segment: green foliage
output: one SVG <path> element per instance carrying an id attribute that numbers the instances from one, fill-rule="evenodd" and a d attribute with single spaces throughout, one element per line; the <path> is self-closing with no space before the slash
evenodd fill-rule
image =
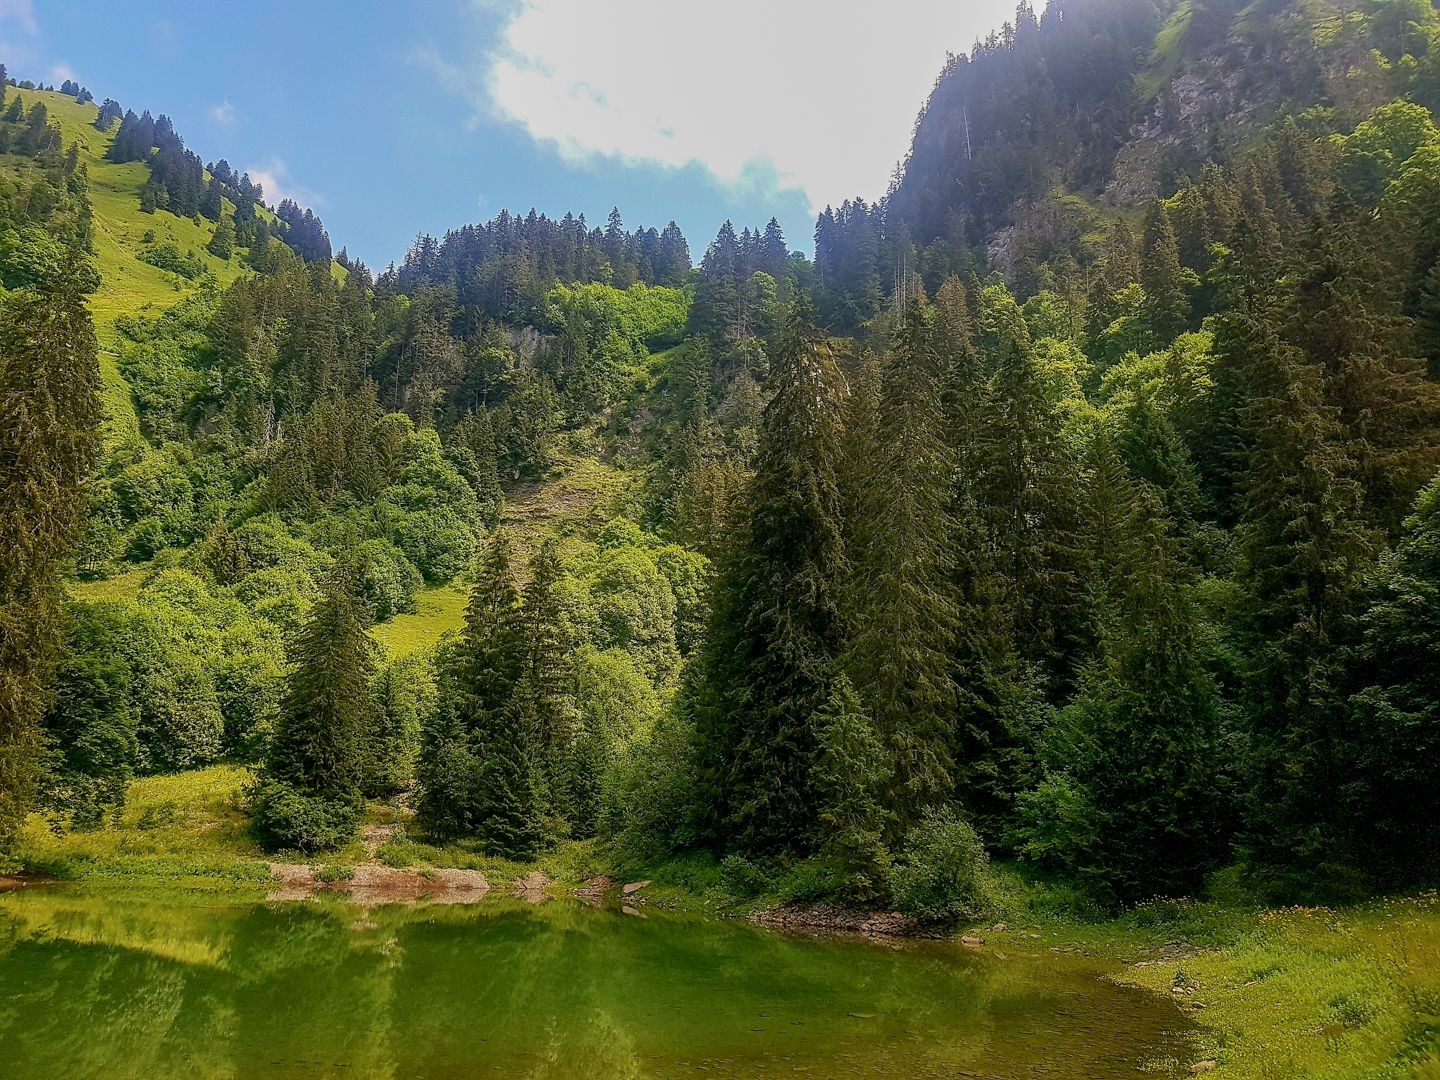
<path id="1" fill-rule="evenodd" d="M 251 810 L 257 837 L 267 848 L 292 847 L 311 852 L 340 845 L 352 836 L 358 819 L 360 791 L 366 770 L 367 735 L 374 722 L 374 702 L 371 696 L 375 646 L 367 636 L 370 620 L 366 604 L 356 596 L 357 572 L 354 564 L 343 564 L 328 582 L 293 644 L 284 700 L 259 781 L 252 792 Z"/>
<path id="2" fill-rule="evenodd" d="M 488 853 L 509 858 L 533 857 L 542 842 L 534 731 L 526 725 L 517 687 L 525 673 L 527 656 L 519 592 L 511 564 L 509 538 L 499 529 L 491 536 L 477 571 L 463 631 L 436 659 L 440 702 L 424 732 L 418 815 L 424 826 L 437 836 L 475 835 Z"/>
<path id="3" fill-rule="evenodd" d="M 907 833 L 903 847 L 887 877 L 891 896 L 897 909 L 925 921 L 945 922 L 978 916 L 986 906 L 985 885 L 988 859 L 975 830 L 949 807 L 930 809 Z"/>
<path id="4" fill-rule="evenodd" d="M 817 333 L 808 304 L 796 301 L 772 358 L 773 395 L 766 411 L 743 523 L 726 564 L 720 570 L 698 717 L 702 776 L 716 839 L 745 853 L 812 849 L 817 837 L 817 807 L 812 773 L 815 753 L 814 713 L 828 697 L 841 645 L 840 586 L 844 563 L 838 472 L 841 464 L 842 386 L 830 347 Z"/>
<path id="5" fill-rule="evenodd" d="M 883 840 L 896 813 L 886 796 L 894 771 L 893 757 L 874 728 L 848 678 L 840 675 L 830 698 L 816 718 L 818 751 L 815 773 L 820 800 L 820 818 L 828 833 L 823 849 L 842 875 L 844 891 L 855 900 L 870 901 L 881 895 L 890 858 Z"/>
<path id="6" fill-rule="evenodd" d="M 8 847 L 32 803 L 38 779 L 47 674 L 60 640 L 58 577 L 60 563 L 80 537 L 79 490 L 95 461 L 100 408 L 94 334 L 76 273 L 46 282 L 44 291 L 25 289 L 0 296 L 0 443 L 5 449 L 0 458 L 0 848 Z M 83 265 L 83 255 L 76 251 L 70 263 Z"/>
<path id="7" fill-rule="evenodd" d="M 337 849 L 353 838 L 359 821 L 361 807 L 356 800 L 315 793 L 272 776 L 259 777 L 247 792 L 256 838 L 267 851 L 293 850 L 309 855 Z"/>
<path id="8" fill-rule="evenodd" d="M 206 264 L 192 252 L 183 253 L 172 243 L 163 243 L 150 246 L 142 250 L 137 257 L 142 261 L 188 280 L 194 280 L 207 272 Z"/>
<path id="9" fill-rule="evenodd" d="M 851 464 L 855 504 L 849 516 L 848 554 L 851 573 L 848 612 L 855 625 L 843 663 L 885 748 L 892 771 L 885 800 L 895 816 L 889 824 L 902 831 L 925 808 L 946 798 L 952 785 L 950 721 L 957 696 L 951 666 L 957 610 L 951 587 L 954 570 L 950 542 L 953 528 L 949 513 L 954 466 L 947 441 L 943 397 L 944 364 L 932 320 L 916 301 L 908 308 L 883 371 L 874 420 L 877 429 L 854 440 L 861 459 Z"/>
<path id="10" fill-rule="evenodd" d="M 369 604 L 375 621 L 383 621 L 401 613 L 415 611 L 415 598 L 423 583 L 421 574 L 394 545 L 382 538 L 365 541 L 356 547 L 354 556 L 360 566 L 358 589 L 359 596 Z"/>
<path id="11" fill-rule="evenodd" d="M 41 794 L 41 808 L 71 828 L 94 827 L 123 809 L 137 754 L 137 713 L 131 685 L 131 673 L 121 651 L 122 620 L 112 608 L 75 605 L 68 609 L 64 659 L 55 679 L 53 698 L 45 721 L 49 752 Z"/>

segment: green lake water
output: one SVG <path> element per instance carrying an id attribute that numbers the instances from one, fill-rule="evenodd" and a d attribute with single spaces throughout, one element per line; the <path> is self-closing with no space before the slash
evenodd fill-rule
<path id="1" fill-rule="evenodd" d="M 956 945 L 786 936 L 738 923 L 592 909 L 558 900 L 536 908 L 492 898 L 472 907 L 392 906 L 367 910 L 341 903 L 245 904 L 57 888 L 34 888 L 0 896 L 0 1078 L 323 1077 L 575 1077 L 587 1080 L 652 1077 L 1029 1077 L 1100 1078 L 1184 1075 L 1186 1021 L 1170 1001 L 1107 982 L 1086 961 L 1046 952 L 973 953 Z"/>

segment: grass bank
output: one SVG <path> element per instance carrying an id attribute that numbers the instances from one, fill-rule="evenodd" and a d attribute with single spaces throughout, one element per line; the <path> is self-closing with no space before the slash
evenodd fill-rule
<path id="1" fill-rule="evenodd" d="M 1440 1078 L 1440 897 L 1434 892 L 1347 908 L 1268 908 L 1233 899 L 1225 903 L 1155 902 L 1111 919 L 1089 908 L 1073 890 L 1033 881 L 1012 867 L 995 868 L 992 909 L 974 925 L 953 928 L 1000 955 L 1049 950 L 1080 953 L 1097 960 L 1113 979 L 1171 997 L 1200 1023 L 1193 1050 L 1195 1064 L 1214 1063 L 1216 1075 L 1250 1080 Z M 27 826 L 19 856 L 24 867 L 63 879 L 141 889 L 177 889 L 259 899 L 271 886 L 264 856 L 249 835 L 242 799 L 246 769 L 224 764 L 196 772 L 137 780 L 121 818 L 93 831 L 56 835 L 37 816 Z M 797 884 L 782 881 L 752 897 L 742 897 L 714 858 L 695 854 L 648 866 L 615 867 L 595 843 L 569 843 L 532 866 L 494 859 L 465 844 L 431 845 L 408 835 L 402 806 L 375 803 L 368 809 L 364 835 L 342 851 L 309 861 L 337 874 L 363 862 L 420 869 L 449 867 L 481 870 L 499 891 L 535 868 L 547 872 L 559 893 L 604 873 L 623 880 L 650 879 L 643 901 L 659 907 L 734 917 L 802 898 Z"/>

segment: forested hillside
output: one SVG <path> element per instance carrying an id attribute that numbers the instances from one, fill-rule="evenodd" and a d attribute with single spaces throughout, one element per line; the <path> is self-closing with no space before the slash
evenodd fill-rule
<path id="1" fill-rule="evenodd" d="M 1293 900 L 1435 885 L 1440 865 L 1440 671 L 1436 659 L 1440 562 L 1440 16 L 1426 0 L 1236 4 L 1225 0 L 1053 0 L 952 61 L 940 75 L 891 191 L 820 215 L 813 260 L 791 249 L 777 222 L 723 225 L 695 268 L 681 231 L 511 212 L 416 244 L 384 274 L 338 256 L 313 213 L 285 202 L 272 215 L 248 178 L 193 156 L 163 117 L 6 86 L 0 260 L 8 322 L 0 376 L 6 576 L 0 778 L 9 833 L 92 828 L 120 814 L 130 778 L 232 761 L 254 768 L 243 798 L 261 847 L 310 854 L 342 848 L 379 803 L 405 814 L 410 841 L 523 860 L 582 839 L 623 867 L 687 856 L 712 862 L 733 891 L 887 905 L 939 921 L 985 910 L 991 857 L 1072 883 L 1104 908 L 1225 887 Z M 114 365 L 102 447 L 86 296 Z M 42 398 L 61 359 L 82 373 Z M 66 516 L 83 487 L 85 522 Z"/>

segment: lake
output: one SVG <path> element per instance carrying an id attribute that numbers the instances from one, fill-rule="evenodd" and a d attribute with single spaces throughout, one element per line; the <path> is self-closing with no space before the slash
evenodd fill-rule
<path id="1" fill-rule="evenodd" d="M 1169 1000 L 1107 982 L 1087 960 L 1043 951 L 971 951 L 954 944 L 789 936 L 736 922 L 600 909 L 559 901 L 536 907 L 494 897 L 476 905 L 361 908 L 338 902 L 231 904 L 204 897 L 40 887 L 0 896 L 0 1074 L 10 1080 L 37 1077 L 581 1077 L 590 1080 L 685 1077 L 1100 1078 L 1185 1075 L 1187 1021 Z"/>

